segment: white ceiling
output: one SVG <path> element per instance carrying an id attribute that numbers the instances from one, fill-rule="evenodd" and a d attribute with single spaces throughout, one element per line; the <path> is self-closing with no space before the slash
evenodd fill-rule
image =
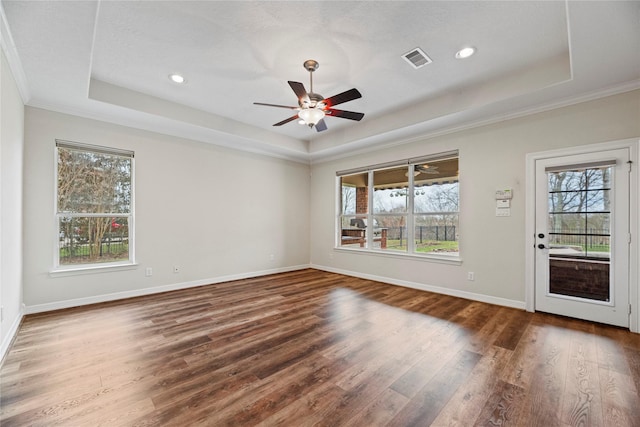
<path id="1" fill-rule="evenodd" d="M 640 2 L 636 1 L 494 1 L 194 1 L 2 1 L 3 46 L 27 104 L 222 145 L 304 161 L 319 160 L 366 148 L 393 144 L 422 135 L 430 135 L 629 90 L 640 88 Z M 252 105 L 259 102 L 297 106 L 297 99 L 286 81 L 300 81 L 309 91 L 309 76 L 301 64 L 309 58 L 321 63 L 314 75 L 314 91 L 328 97 L 355 87 L 364 97 L 339 105 L 339 109 L 366 113 L 362 122 L 330 117 L 325 119 L 329 129 L 321 133 L 293 122 L 277 128 L 271 125 L 296 113 L 289 110 Z M 415 70 L 400 56 L 417 47 L 425 51 L 434 62 Z M 478 53 L 467 60 L 454 59 L 456 51 L 467 45 L 475 46 Z M 184 86 L 170 82 L 167 75 L 177 71 L 188 79 Z"/>

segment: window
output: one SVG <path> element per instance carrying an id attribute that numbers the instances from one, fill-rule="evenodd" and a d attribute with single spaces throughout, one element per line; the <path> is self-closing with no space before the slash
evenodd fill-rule
<path id="1" fill-rule="evenodd" d="M 338 234 L 338 247 L 424 255 L 455 256 L 459 254 L 458 236 L 459 204 L 459 179 L 458 151 L 400 161 L 337 173 L 339 183 L 340 201 Z"/>
<path id="2" fill-rule="evenodd" d="M 549 241 L 551 248 L 550 253 L 557 257 L 563 257 L 606 260 L 610 260 L 611 220 L 611 187 L 613 167 L 608 165 L 596 165 L 576 170 L 547 170 L 549 190 L 548 198 L 549 214 Z"/>
<path id="3" fill-rule="evenodd" d="M 64 141 L 56 141 L 57 171 L 56 215 L 58 244 L 55 253 L 55 268 L 66 268 L 78 266 L 133 263 L 133 152 L 80 144 Z"/>

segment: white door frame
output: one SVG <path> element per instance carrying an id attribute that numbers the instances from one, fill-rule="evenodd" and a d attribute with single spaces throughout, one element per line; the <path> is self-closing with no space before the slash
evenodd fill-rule
<path id="1" fill-rule="evenodd" d="M 640 239 L 638 232 L 640 225 L 639 207 L 640 189 L 640 180 L 638 156 L 640 148 L 640 139 L 633 139 L 571 147 L 555 150 L 526 154 L 525 218 L 525 309 L 530 312 L 535 311 L 535 235 L 536 231 L 535 222 L 535 165 L 537 160 L 554 157 L 575 155 L 622 148 L 629 148 L 632 165 L 630 177 L 630 222 L 631 244 L 629 250 L 629 299 L 632 310 L 630 318 L 630 328 L 632 332 L 640 333 L 640 317 L 638 312 L 640 308 L 640 299 L 638 269 L 640 262 L 640 253 L 639 249 Z"/>

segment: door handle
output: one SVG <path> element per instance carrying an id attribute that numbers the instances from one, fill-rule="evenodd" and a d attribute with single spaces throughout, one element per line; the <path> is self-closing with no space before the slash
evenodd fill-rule
<path id="1" fill-rule="evenodd" d="M 545 245 L 543 244 L 538 244 L 538 248 L 541 249 L 545 249 Z"/>

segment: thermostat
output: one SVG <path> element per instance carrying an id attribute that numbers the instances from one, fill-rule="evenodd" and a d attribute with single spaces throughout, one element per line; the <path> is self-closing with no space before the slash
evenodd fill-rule
<path id="1" fill-rule="evenodd" d="M 513 195 L 512 193 L 512 189 L 506 189 L 502 190 L 497 190 L 495 194 L 495 199 L 498 200 L 507 200 L 512 199 Z"/>

